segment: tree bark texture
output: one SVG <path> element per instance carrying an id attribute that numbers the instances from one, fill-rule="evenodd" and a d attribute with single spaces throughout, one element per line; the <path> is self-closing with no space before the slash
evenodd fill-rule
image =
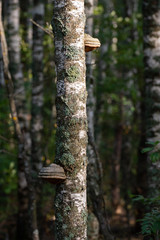
<path id="1" fill-rule="evenodd" d="M 43 37 L 44 33 L 41 29 L 34 25 L 33 26 L 33 39 L 32 72 L 33 76 L 32 85 L 32 109 L 31 114 L 32 112 L 31 129 L 31 140 L 32 144 L 31 151 L 31 166 L 32 176 L 30 190 L 30 206 L 32 237 L 33 240 L 39 240 L 39 232 L 37 224 L 37 215 L 38 213 L 37 208 L 37 204 L 39 192 L 38 187 L 38 173 L 42 167 L 42 141 L 43 119 L 42 113 L 43 107 L 43 85 L 44 81 L 43 76 Z M 42 26 L 44 25 L 44 5 L 43 1 L 39 0 L 34 0 L 33 2 L 34 6 L 33 11 L 33 20 L 37 23 Z"/>
<path id="2" fill-rule="evenodd" d="M 10 66 L 10 71 L 12 76 L 14 87 L 14 95 L 18 116 L 18 120 L 20 124 L 21 131 L 21 135 L 18 140 L 18 211 L 17 234 L 17 240 L 22 239 L 29 239 L 28 222 L 28 186 L 27 179 L 28 169 L 30 150 L 30 139 L 29 134 L 27 130 L 28 126 L 28 123 L 26 115 L 25 104 L 25 92 L 24 85 L 22 68 L 21 63 L 21 57 L 20 38 L 19 31 L 20 25 L 19 20 L 20 16 L 19 7 L 19 0 L 8 0 L 8 27 L 7 31 L 8 35 L 8 48 L 10 63 L 9 68 Z"/>
<path id="3" fill-rule="evenodd" d="M 18 116 L 16 107 L 14 99 L 14 95 L 13 84 L 10 72 L 9 71 L 9 64 L 8 53 L 8 49 L 5 35 L 4 31 L 4 27 L 3 27 L 1 15 L 2 9 L 2 5 L 0 5 L 0 25 L 1 33 L 0 37 L 2 52 L 2 62 L 3 66 L 2 67 L 4 71 L 4 75 L 6 86 L 7 89 L 10 106 L 11 114 L 14 125 L 15 132 L 19 141 L 21 141 L 21 137 L 22 135 L 20 125 L 18 120 Z"/>
<path id="4" fill-rule="evenodd" d="M 144 19 L 143 23 L 144 29 L 144 63 L 145 71 L 144 69 L 145 91 L 145 103 L 146 109 L 145 113 L 146 123 L 146 136 L 147 142 L 153 142 L 160 141 L 160 99 L 160 70 L 159 72 L 160 64 L 160 40 L 159 42 L 160 36 L 160 5 L 158 0 L 154 1 L 146 0 L 143 3 L 143 15 Z M 148 155 L 148 177 L 149 195 L 154 197 L 158 194 L 158 190 L 160 186 L 160 181 L 159 162 L 155 163 L 154 165 L 151 161 Z M 159 143 L 155 150 L 159 150 L 160 145 Z"/>
<path id="5" fill-rule="evenodd" d="M 86 168 L 87 162 L 86 155 L 87 133 L 86 100 L 87 95 L 86 91 L 85 74 L 84 32 L 85 17 L 84 12 L 84 0 L 54 0 L 54 12 L 52 22 L 53 31 L 55 38 L 55 58 L 57 74 L 57 94 L 56 98 L 57 120 L 56 147 L 56 155 L 55 162 L 63 167 L 66 173 L 67 177 L 65 182 L 57 186 L 55 202 L 57 240 L 69 239 L 76 239 L 82 240 L 87 239 L 86 223 L 87 219 L 86 194 Z"/>
<path id="6" fill-rule="evenodd" d="M 8 48 L 10 63 L 9 67 L 13 79 L 14 85 L 15 97 L 18 113 L 20 118 L 23 119 L 24 117 L 24 112 L 25 94 L 23 76 L 21 61 L 21 57 L 20 50 L 21 52 L 20 45 L 20 37 L 19 32 L 20 24 L 19 19 L 20 21 L 19 1 L 17 0 L 9 0 L 8 3 L 8 20 L 7 18 L 8 23 L 7 36 Z"/>
<path id="7" fill-rule="evenodd" d="M 42 139 L 43 119 L 42 115 L 43 105 L 43 32 L 41 29 L 34 25 L 33 28 L 33 71 L 32 92 L 32 118 L 31 125 L 32 147 L 32 162 L 33 170 L 38 173 L 42 166 L 42 161 L 41 163 L 42 155 L 42 150 L 41 143 Z M 44 22 L 44 5 L 41 0 L 40 1 L 34 0 L 33 20 L 42 26 Z"/>
<path id="8" fill-rule="evenodd" d="M 92 62 L 93 58 L 92 57 L 92 53 L 90 52 L 86 54 L 86 62 L 87 66 L 86 77 L 88 93 L 87 104 L 88 126 L 88 150 L 87 148 L 88 155 L 87 178 L 88 196 L 91 200 L 93 209 L 93 213 L 94 213 L 98 220 L 100 229 L 100 233 L 102 234 L 104 239 L 108 240 L 114 238 L 111 234 L 105 207 L 105 203 L 103 195 L 102 186 L 102 168 L 100 160 L 98 155 L 94 138 L 94 118 L 95 108 L 94 85 L 94 80 L 92 72 L 93 71 Z M 93 29 L 93 20 L 94 0 L 87 0 L 86 3 L 86 32 L 91 35 L 92 35 Z"/>

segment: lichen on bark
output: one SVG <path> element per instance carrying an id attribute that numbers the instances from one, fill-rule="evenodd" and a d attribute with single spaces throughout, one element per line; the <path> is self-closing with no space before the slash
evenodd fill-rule
<path id="1" fill-rule="evenodd" d="M 80 239 L 82 240 L 87 239 L 86 232 L 86 217 L 87 213 L 86 204 L 86 152 L 87 136 L 86 99 L 85 66 L 84 39 L 84 25 L 85 21 L 84 10 L 84 0 L 61 0 L 63 1 L 54 0 L 54 12 L 52 22 L 55 46 L 55 57 L 57 76 L 57 95 L 56 99 L 57 119 L 56 148 L 56 153 L 55 162 L 63 167 L 67 176 L 67 180 L 63 183 L 57 186 L 55 202 L 57 239 L 59 240 Z"/>

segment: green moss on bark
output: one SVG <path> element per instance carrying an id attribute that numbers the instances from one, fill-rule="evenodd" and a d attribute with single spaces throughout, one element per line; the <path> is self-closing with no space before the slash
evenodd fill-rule
<path id="1" fill-rule="evenodd" d="M 79 54 L 81 54 L 81 51 L 76 48 L 77 47 L 67 45 L 67 46 L 64 47 L 65 53 L 67 59 L 76 60 L 77 59 L 78 61 L 79 57 Z"/>
<path id="2" fill-rule="evenodd" d="M 78 66 L 71 66 L 70 68 L 66 69 L 67 79 L 68 81 L 72 83 L 76 81 L 77 81 L 80 76 L 80 72 L 78 68 L 76 67 Z"/>
<path id="3" fill-rule="evenodd" d="M 54 31 L 55 33 L 56 31 L 56 36 L 57 38 L 61 38 L 65 36 L 66 35 L 68 31 L 64 23 L 65 20 L 62 14 L 62 16 L 60 15 L 56 15 L 58 16 L 53 17 L 51 23 L 52 27 Z"/>

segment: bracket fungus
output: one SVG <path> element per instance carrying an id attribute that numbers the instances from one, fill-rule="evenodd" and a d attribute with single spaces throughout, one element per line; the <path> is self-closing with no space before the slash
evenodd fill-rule
<path id="1" fill-rule="evenodd" d="M 47 167 L 43 167 L 39 173 L 39 178 L 40 178 L 53 184 L 57 184 L 61 183 L 66 180 L 66 176 L 64 170 L 61 166 L 58 165 L 53 163 L 54 164 L 51 164 Z"/>
<path id="2" fill-rule="evenodd" d="M 85 33 L 84 37 L 85 51 L 86 52 L 92 51 L 100 47 L 101 46 L 100 41 L 96 38 L 94 38 L 88 34 Z"/>

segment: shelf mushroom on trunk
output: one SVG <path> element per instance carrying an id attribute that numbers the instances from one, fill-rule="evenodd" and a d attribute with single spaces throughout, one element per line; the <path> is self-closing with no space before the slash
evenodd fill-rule
<path id="1" fill-rule="evenodd" d="M 93 51 L 94 50 L 100 47 L 101 44 L 100 43 L 99 39 L 95 38 L 94 38 L 88 34 L 85 33 L 84 41 L 85 47 L 85 52 Z"/>
<path id="2" fill-rule="evenodd" d="M 40 178 L 52 184 L 57 184 L 61 183 L 66 180 L 66 176 L 63 168 L 59 165 L 52 163 L 54 164 L 51 164 L 47 167 L 43 167 L 39 173 L 39 178 Z"/>

